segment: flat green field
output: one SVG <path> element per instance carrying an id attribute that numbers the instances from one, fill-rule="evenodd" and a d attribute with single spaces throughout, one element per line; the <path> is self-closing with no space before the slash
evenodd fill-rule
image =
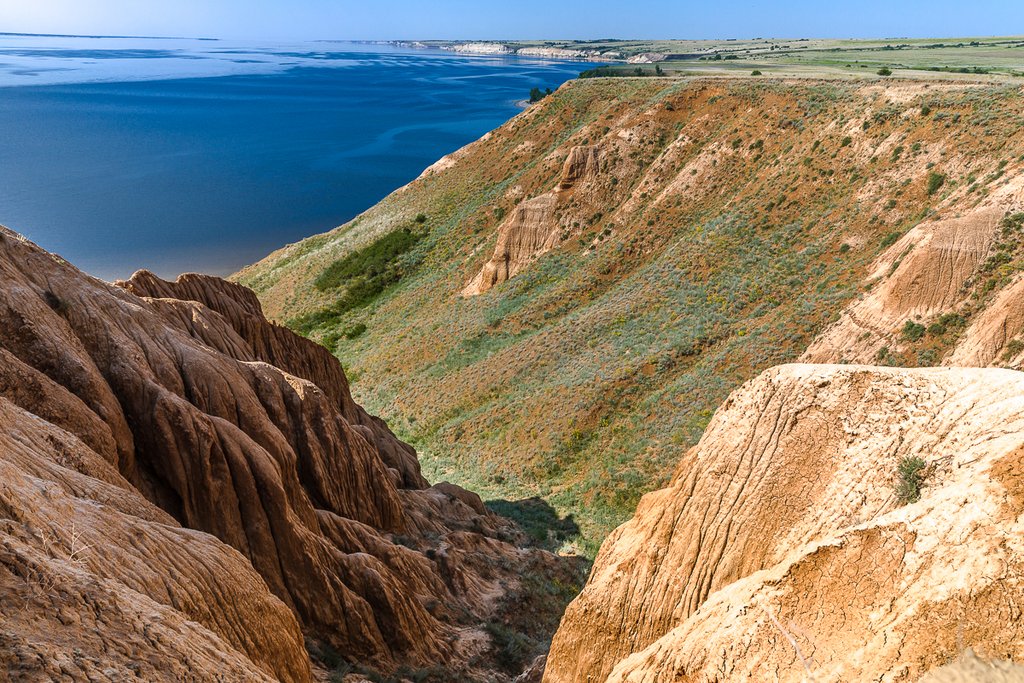
<path id="1" fill-rule="evenodd" d="M 608 40 L 586 41 L 500 41 L 510 49 L 543 47 L 620 53 L 622 59 L 653 53 L 666 56 L 659 64 L 665 75 L 750 73 L 756 69 L 766 75 L 824 77 L 874 75 L 883 67 L 891 70 L 894 76 L 972 78 L 993 79 L 1024 78 L 1024 37 L 962 37 L 964 38 L 852 40 L 808 39 L 693 40 L 625 41 Z M 645 74 L 654 74 L 654 66 L 616 63 L 609 67 L 612 74 L 635 75 L 638 67 Z M 458 43 L 433 41 L 426 44 L 437 47 L 452 47 Z"/>

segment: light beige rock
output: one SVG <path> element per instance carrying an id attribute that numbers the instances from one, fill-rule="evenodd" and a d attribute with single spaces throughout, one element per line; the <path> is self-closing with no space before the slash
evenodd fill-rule
<path id="1" fill-rule="evenodd" d="M 634 518 L 604 542 L 584 592 L 569 607 L 553 643 L 544 679 L 549 682 L 777 680 L 790 681 L 911 680 L 958 657 L 966 647 L 987 658 L 1024 658 L 1024 573 L 1024 375 L 1010 370 L 958 369 L 913 370 L 848 366 L 789 365 L 771 369 L 735 392 L 717 412 L 700 442 L 683 458 L 669 487 L 644 497 Z M 922 498 L 914 504 L 901 505 L 894 492 L 900 460 L 915 455 L 928 463 Z"/>
<path id="2" fill-rule="evenodd" d="M 800 359 L 805 362 L 822 363 L 846 362 L 873 363 L 882 348 L 897 349 L 901 343 L 900 333 L 907 321 L 925 322 L 942 313 L 955 312 L 970 301 L 972 293 L 968 285 L 977 277 L 991 250 L 1000 223 L 1005 216 L 1024 207 L 1024 176 L 1017 174 L 975 206 L 973 196 L 962 192 L 951 198 L 944 211 L 952 217 L 921 222 L 879 256 L 866 283 L 868 292 L 847 307 L 838 320 L 813 341 Z M 944 364 L 980 366 L 992 365 L 1024 323 L 1019 314 L 1020 285 L 1000 293 L 976 318 L 971 327 L 959 340 Z"/>

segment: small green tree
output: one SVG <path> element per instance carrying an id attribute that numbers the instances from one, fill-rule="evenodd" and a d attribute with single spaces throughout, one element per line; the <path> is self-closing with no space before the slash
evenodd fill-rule
<path id="1" fill-rule="evenodd" d="M 920 340 L 925 335 L 926 329 L 924 325 L 915 322 L 911 320 L 907 320 L 902 330 L 902 335 L 904 339 L 913 342 Z"/>
<path id="2" fill-rule="evenodd" d="M 883 67 L 876 72 L 880 76 L 887 77 L 892 75 L 892 70 L 887 67 Z"/>
<path id="3" fill-rule="evenodd" d="M 933 195 L 943 186 L 946 180 L 946 176 L 940 173 L 933 171 L 928 173 L 927 182 L 927 189 L 928 195 Z"/>

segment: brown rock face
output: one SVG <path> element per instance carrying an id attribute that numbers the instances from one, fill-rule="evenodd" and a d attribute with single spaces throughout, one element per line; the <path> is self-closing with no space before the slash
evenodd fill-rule
<path id="1" fill-rule="evenodd" d="M 381 419 L 370 415 L 353 401 L 341 366 L 328 350 L 294 334 L 291 330 L 270 322 L 264 317 L 260 303 L 252 291 L 240 285 L 200 274 L 184 274 L 171 284 L 146 271 L 138 271 L 129 281 L 116 283 L 138 296 L 199 302 L 222 316 L 249 347 L 241 349 L 229 347 L 224 352 L 238 354 L 273 365 L 292 375 L 308 380 L 328 394 L 347 422 L 358 428 L 377 449 L 405 487 L 426 488 L 429 484 L 422 478 L 414 449 L 398 440 Z M 185 316 L 181 321 L 192 333 L 205 341 L 201 329 L 195 326 L 191 317 Z"/>
<path id="2" fill-rule="evenodd" d="M 108 668 L 129 671 L 140 658 L 143 679 L 309 680 L 309 665 L 301 633 L 334 646 L 345 659 L 385 670 L 443 665 L 467 675 L 480 654 L 461 637 L 490 616 L 523 561 L 558 567 L 554 556 L 510 545 L 517 533 L 507 522 L 487 512 L 478 497 L 451 485 L 430 489 L 420 474 L 414 451 L 353 402 L 341 367 L 323 348 L 265 320 L 251 291 L 215 278 L 188 275 L 171 284 L 142 271 L 118 288 L 91 278 L 5 229 L 0 229 L 0 576 L 5 597 L 0 606 L 0 663 L 28 678 L 63 671 L 83 681 Z"/>
<path id="3" fill-rule="evenodd" d="M 212 536 L 184 528 L 138 493 L 113 466 L 75 436 L 0 398 L 0 596 L 0 668 L 14 680 L 159 680 L 306 681 L 311 677 L 299 626 L 290 610 L 267 590 L 267 586 L 244 557 Z"/>
<path id="4" fill-rule="evenodd" d="M 559 210 L 573 195 L 578 186 L 597 175 L 600 169 L 600 154 L 598 146 L 573 146 L 564 162 L 560 179 L 554 190 L 521 202 L 499 228 L 497 242 L 492 256 L 462 292 L 463 296 L 471 296 L 481 294 L 495 285 L 508 280 L 522 270 L 538 256 L 554 248 L 562 240 L 562 232 L 579 232 L 566 220 L 561 220 Z"/>
<path id="5" fill-rule="evenodd" d="M 683 459 L 669 488 L 644 496 L 635 516 L 603 544 L 586 589 L 567 611 L 548 658 L 544 681 L 706 681 L 775 679 L 787 681 L 912 680 L 953 660 L 969 647 L 984 658 L 1016 659 L 1024 655 L 1024 623 L 1017 607 L 1024 598 L 1024 545 L 1020 544 L 1024 506 L 1019 481 L 1024 450 L 1024 377 L 1013 370 L 913 369 L 794 365 L 773 368 L 735 392 L 716 414 L 700 442 Z M 922 496 L 916 503 L 896 499 L 901 460 L 917 456 L 925 462 Z"/>

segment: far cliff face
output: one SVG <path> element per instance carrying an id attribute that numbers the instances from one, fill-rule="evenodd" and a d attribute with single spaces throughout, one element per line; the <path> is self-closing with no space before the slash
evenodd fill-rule
<path id="1" fill-rule="evenodd" d="M 472 680 L 510 675 L 490 643 L 483 626 L 516 622 L 509 606 L 534 599 L 526 585 L 532 575 L 573 585 L 579 564 L 526 547 L 518 529 L 486 510 L 478 496 L 447 483 L 430 487 L 420 473 L 415 451 L 353 402 L 341 366 L 325 349 L 267 321 L 250 290 L 215 278 L 188 275 L 171 284 L 142 271 L 119 287 L 96 281 L 6 229 L 0 229 L 0 584 L 0 664 L 13 678 L 69 677 L 74 680 L 139 676 L 146 680 L 311 680 L 304 636 L 322 656 L 388 674 L 399 670 Z M 547 626 L 536 622 L 533 635 L 542 642 Z"/>

